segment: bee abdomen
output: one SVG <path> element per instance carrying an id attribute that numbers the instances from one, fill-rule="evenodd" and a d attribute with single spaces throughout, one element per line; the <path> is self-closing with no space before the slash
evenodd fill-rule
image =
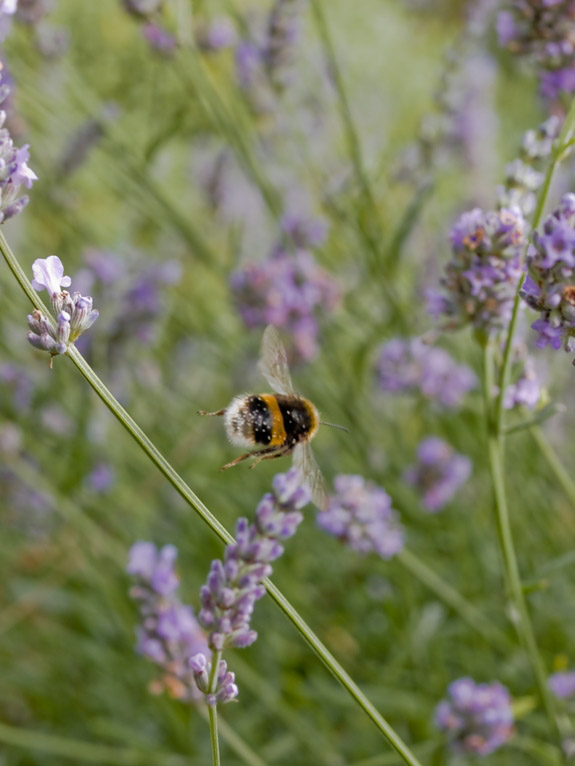
<path id="1" fill-rule="evenodd" d="M 319 427 L 319 419 L 316 408 L 306 399 L 301 397 L 286 395 L 276 395 L 276 399 L 282 418 L 286 436 L 286 442 L 291 448 L 300 442 L 308 441 L 313 438 Z"/>
<path id="2" fill-rule="evenodd" d="M 228 437 L 232 443 L 241 446 L 250 447 L 256 445 L 269 445 L 272 440 L 273 426 L 272 412 L 263 397 L 256 395 L 240 395 L 233 400 L 226 410 L 225 415 L 225 424 Z"/>

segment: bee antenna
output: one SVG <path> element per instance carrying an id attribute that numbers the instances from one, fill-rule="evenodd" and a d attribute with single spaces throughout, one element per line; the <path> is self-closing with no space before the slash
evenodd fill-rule
<path id="1" fill-rule="evenodd" d="M 342 430 L 348 433 L 349 433 L 349 429 L 341 425 L 331 423 L 323 421 L 320 421 L 320 425 L 323 425 L 331 427 Z"/>

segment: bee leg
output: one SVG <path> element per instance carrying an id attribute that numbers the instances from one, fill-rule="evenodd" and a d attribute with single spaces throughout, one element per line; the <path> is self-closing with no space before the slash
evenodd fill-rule
<path id="1" fill-rule="evenodd" d="M 225 408 L 220 410 L 212 412 L 202 411 L 204 410 L 199 410 L 198 409 L 197 414 L 207 416 L 223 416 L 225 413 L 227 408 Z"/>
<path id="2" fill-rule="evenodd" d="M 248 452 L 240 456 L 228 463 L 221 467 L 222 471 L 226 470 L 238 464 L 251 457 L 256 453 L 252 452 Z"/>
<path id="3" fill-rule="evenodd" d="M 292 451 L 288 448 L 278 447 L 280 448 L 275 447 L 269 450 L 262 450 L 255 453 L 254 459 L 252 463 L 249 467 L 253 469 L 260 461 L 278 458 L 287 455 Z"/>

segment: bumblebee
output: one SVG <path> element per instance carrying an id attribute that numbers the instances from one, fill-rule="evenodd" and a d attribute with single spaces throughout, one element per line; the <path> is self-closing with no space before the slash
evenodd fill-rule
<path id="1" fill-rule="evenodd" d="M 223 466 L 222 471 L 230 468 L 249 458 L 253 459 L 250 469 L 262 461 L 293 454 L 293 465 L 299 468 L 306 483 L 311 489 L 313 502 L 323 511 L 327 506 L 328 496 L 324 478 L 312 452 L 310 444 L 317 432 L 321 423 L 318 410 L 309 400 L 296 394 L 293 388 L 285 349 L 278 332 L 274 326 L 268 325 L 264 331 L 258 368 L 275 393 L 237 395 L 226 408 L 213 412 L 198 411 L 202 415 L 223 416 L 227 435 L 232 444 L 243 447 L 262 447 L 243 454 Z"/>

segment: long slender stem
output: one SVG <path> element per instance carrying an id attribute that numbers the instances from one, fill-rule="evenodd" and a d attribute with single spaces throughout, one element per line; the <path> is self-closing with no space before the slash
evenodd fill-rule
<path id="1" fill-rule="evenodd" d="M 499 434 L 504 429 L 504 399 L 510 375 L 513 342 L 517 326 L 521 300 L 520 293 L 526 276 L 522 276 L 517 287 L 508 334 L 507 335 L 499 381 L 499 391 L 495 406 L 495 420 Z M 557 144 L 557 148 L 547 171 L 543 186 L 539 195 L 531 227 L 536 230 L 541 221 L 554 174 L 564 155 L 565 150 L 575 129 L 575 98 L 564 122 Z"/>
<path id="2" fill-rule="evenodd" d="M 552 700 L 548 687 L 545 669 L 540 655 L 523 591 L 514 545 L 506 496 L 503 463 L 503 438 L 498 432 L 498 425 L 492 404 L 493 392 L 493 341 L 486 343 L 484 361 L 483 392 L 487 432 L 489 466 L 493 484 L 498 536 L 503 559 L 508 592 L 513 608 L 512 621 L 528 655 L 541 700 L 554 735 L 560 740 L 560 734 Z"/>
<path id="3" fill-rule="evenodd" d="M 202 502 L 113 395 L 88 364 L 75 347 L 70 346 L 67 354 L 83 376 L 103 402 L 180 495 L 196 512 L 209 527 L 227 544 L 235 541 L 232 536 Z M 334 676 L 348 691 L 352 697 L 368 715 L 388 741 L 410 766 L 420 766 L 419 761 L 391 726 L 379 713 L 376 709 L 277 587 L 267 579 L 263 582 L 269 594 L 287 616 L 324 664 Z M 46 315 L 51 316 L 34 289 L 10 248 L 1 230 L 0 233 L 0 250 L 8 266 L 32 304 Z"/>
<path id="4" fill-rule="evenodd" d="M 212 760 L 213 766 L 220 766 L 220 758 L 218 728 L 218 716 L 217 703 L 208 705 L 210 736 L 212 751 Z M 213 651 L 211 660 L 212 664 L 209 682 L 209 694 L 214 695 L 216 690 L 218 672 L 222 653 L 221 651 Z"/>

